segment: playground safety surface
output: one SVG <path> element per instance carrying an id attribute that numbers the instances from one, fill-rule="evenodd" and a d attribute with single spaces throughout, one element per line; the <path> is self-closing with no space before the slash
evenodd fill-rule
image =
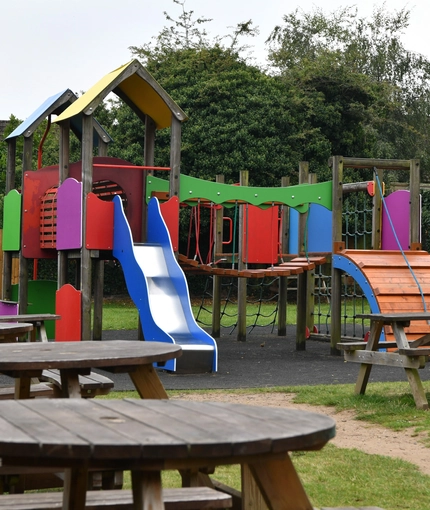
<path id="1" fill-rule="evenodd" d="M 267 329 L 259 328 L 248 334 L 246 342 L 238 342 L 234 332 L 230 335 L 224 335 L 217 340 L 219 359 L 217 373 L 191 375 L 168 373 L 160 370 L 159 374 L 164 387 L 168 390 L 217 389 L 230 389 L 287 386 L 328 384 L 355 383 L 358 374 L 359 364 L 345 362 L 342 356 L 334 356 L 330 354 L 330 345 L 328 341 L 307 340 L 305 351 L 296 351 L 295 326 L 290 326 L 287 331 L 287 336 L 279 336 Z M 406 374 L 400 367 L 373 366 L 369 382 L 384 382 L 407 381 Z M 115 390 L 121 391 L 134 389 L 128 375 L 103 373 L 115 381 Z M 105 331 L 102 340 L 120 339 L 125 340 L 137 340 L 137 331 Z M 421 379 L 425 381 L 430 380 L 430 371 L 427 367 L 420 371 Z"/>

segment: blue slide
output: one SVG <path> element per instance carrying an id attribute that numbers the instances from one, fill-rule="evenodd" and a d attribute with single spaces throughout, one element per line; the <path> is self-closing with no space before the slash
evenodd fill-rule
<path id="1" fill-rule="evenodd" d="M 145 341 L 159 341 L 179 344 L 182 348 L 182 356 L 177 359 L 167 361 L 163 369 L 180 373 L 197 373 L 216 372 L 218 358 L 217 345 L 214 339 L 197 324 L 192 313 L 188 288 L 185 276 L 174 255 L 168 230 L 161 214 L 159 203 L 155 197 L 150 200 L 148 208 L 147 242 L 142 244 L 133 243 L 132 233 L 125 215 L 120 197 L 116 196 L 114 200 L 114 240 L 113 255 L 120 261 L 124 274 L 128 291 L 139 312 Z"/>

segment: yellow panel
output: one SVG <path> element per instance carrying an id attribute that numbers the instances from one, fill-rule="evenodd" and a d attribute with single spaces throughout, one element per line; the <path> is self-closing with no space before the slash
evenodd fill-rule
<path id="1" fill-rule="evenodd" d="M 108 74 L 100 80 L 84 94 L 81 96 L 73 103 L 60 115 L 56 118 L 54 122 L 60 122 L 81 113 L 87 109 L 88 107 L 99 95 L 102 101 L 102 99 L 107 96 L 110 91 L 109 88 L 114 80 L 130 65 L 135 61 L 132 61 Z"/>
<path id="2" fill-rule="evenodd" d="M 158 129 L 169 127 L 171 124 L 171 120 L 172 112 L 158 93 L 143 79 L 137 75 L 133 74 L 121 83 L 119 87 L 124 94 L 137 106 L 139 110 L 148 115 L 154 120 Z"/>
<path id="3" fill-rule="evenodd" d="M 91 114 L 90 107 L 96 108 L 101 101 L 112 91 L 121 91 L 122 95 L 128 98 L 142 113 L 151 117 L 154 121 L 158 129 L 169 127 L 172 121 L 172 112 L 180 121 L 187 118 L 184 112 L 175 103 L 149 73 L 143 69 L 139 61 L 135 59 L 123 66 L 109 73 L 67 108 L 61 115 L 56 118 L 54 122 L 60 122 L 82 113 Z M 130 70 L 131 65 L 135 68 Z"/>

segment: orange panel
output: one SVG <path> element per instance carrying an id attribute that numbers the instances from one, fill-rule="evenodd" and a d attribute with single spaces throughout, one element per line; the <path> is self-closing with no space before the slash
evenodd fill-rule
<path id="1" fill-rule="evenodd" d="M 59 289 L 56 293 L 56 313 L 62 317 L 56 323 L 56 334 L 55 341 L 81 341 L 81 292 L 77 290 L 70 284 L 66 284 Z"/>
<path id="2" fill-rule="evenodd" d="M 87 199 L 86 232 L 86 238 L 85 243 L 87 249 L 102 250 L 113 250 L 113 235 L 114 213 L 114 203 L 101 200 L 93 193 L 89 193 Z"/>

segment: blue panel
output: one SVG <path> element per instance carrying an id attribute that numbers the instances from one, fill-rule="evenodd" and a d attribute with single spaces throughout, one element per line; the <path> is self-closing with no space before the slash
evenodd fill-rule
<path id="1" fill-rule="evenodd" d="M 308 224 L 307 228 L 308 234 L 307 238 L 308 240 L 307 252 L 332 252 L 332 211 L 330 211 L 325 207 L 318 204 L 310 204 L 308 216 Z"/>
<path id="2" fill-rule="evenodd" d="M 20 136 L 24 134 L 26 130 L 31 128 L 34 123 L 40 118 L 44 118 L 47 116 L 47 112 L 63 94 L 67 93 L 68 89 L 65 90 L 54 95 L 45 100 L 45 102 L 41 105 L 24 121 L 4 140 L 6 140 Z M 71 104 L 69 102 L 65 105 L 64 109 Z"/>
<path id="3" fill-rule="evenodd" d="M 370 285 L 367 279 L 359 267 L 350 260 L 345 257 L 341 255 L 333 255 L 332 262 L 334 268 L 344 271 L 350 275 L 362 289 L 364 294 L 366 298 L 369 303 L 371 313 L 380 313 L 380 309 L 378 303 Z M 381 334 L 381 339 L 384 340 L 384 330 Z"/>
<path id="4" fill-rule="evenodd" d="M 63 91 L 50 97 L 9 135 L 5 140 L 11 139 L 23 135 L 28 131 L 32 133 L 39 124 L 51 114 L 59 115 L 68 108 L 76 97 L 74 93 L 69 89 Z M 82 138 L 82 113 L 75 116 L 70 119 L 70 128 L 80 141 Z M 93 120 L 104 134 L 106 143 L 113 140 L 109 135 L 100 125 L 96 119 Z M 99 141 L 99 137 L 96 129 L 94 129 L 93 144 L 97 148 Z"/>
<path id="5" fill-rule="evenodd" d="M 299 254 L 298 240 L 299 220 L 299 214 L 297 210 L 290 208 L 289 221 L 289 243 L 288 252 L 291 254 Z"/>

